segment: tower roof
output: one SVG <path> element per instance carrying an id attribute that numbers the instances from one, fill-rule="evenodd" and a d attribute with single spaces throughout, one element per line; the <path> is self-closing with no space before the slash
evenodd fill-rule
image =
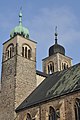
<path id="1" fill-rule="evenodd" d="M 57 39 L 58 41 L 57 37 L 58 35 L 57 31 L 57 27 L 56 25 L 55 32 L 55 44 L 50 47 L 49 50 L 49 56 L 53 55 L 57 53 L 59 53 L 65 55 L 65 48 L 57 43 Z"/>
<path id="2" fill-rule="evenodd" d="M 18 34 L 26 38 L 29 38 L 29 30 L 25 27 L 23 27 L 22 22 L 22 12 L 20 8 L 19 19 L 19 25 L 17 26 L 11 31 L 10 36 L 11 38 Z"/>

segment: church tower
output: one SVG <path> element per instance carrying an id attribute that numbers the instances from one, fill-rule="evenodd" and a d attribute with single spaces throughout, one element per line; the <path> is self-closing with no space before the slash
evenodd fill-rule
<path id="1" fill-rule="evenodd" d="M 43 59 L 43 72 L 48 74 L 52 74 L 53 72 L 60 71 L 64 69 L 66 69 L 72 65 L 72 61 L 71 63 L 72 59 L 72 58 L 65 56 L 65 48 L 63 46 L 59 45 L 57 39 L 58 41 L 57 36 L 58 36 L 57 31 L 57 26 L 55 29 L 55 44 L 50 47 L 49 50 L 49 56 L 48 57 Z"/>
<path id="2" fill-rule="evenodd" d="M 1 89 L 2 107 L 2 116 L 1 120 L 15 120 L 16 116 L 15 110 L 24 100 L 35 88 L 36 86 L 36 42 L 33 41 L 29 39 L 29 32 L 27 28 L 23 27 L 22 22 L 22 13 L 20 10 L 19 19 L 19 25 L 14 28 L 10 34 L 10 39 L 3 44 L 3 51 L 2 68 L 2 72 Z"/>

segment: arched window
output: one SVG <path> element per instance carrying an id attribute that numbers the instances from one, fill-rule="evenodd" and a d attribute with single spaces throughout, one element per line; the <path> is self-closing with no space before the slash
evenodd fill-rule
<path id="1" fill-rule="evenodd" d="M 63 62 L 62 65 L 62 70 L 65 69 L 69 68 L 68 67 L 68 63 L 67 62 Z"/>
<path id="2" fill-rule="evenodd" d="M 12 48 L 10 46 L 10 59 L 12 56 Z"/>
<path id="3" fill-rule="evenodd" d="M 64 66 L 62 62 L 62 71 L 64 68 Z"/>
<path id="4" fill-rule="evenodd" d="M 27 45 L 25 43 L 22 47 L 22 56 L 26 58 L 31 59 L 31 48 Z"/>
<path id="5" fill-rule="evenodd" d="M 56 112 L 54 108 L 50 106 L 49 111 L 49 120 L 57 120 Z"/>
<path id="6" fill-rule="evenodd" d="M 68 69 L 68 65 L 67 63 L 67 67 Z"/>
<path id="7" fill-rule="evenodd" d="M 28 57 L 30 60 L 31 56 L 31 50 L 29 48 L 28 53 Z"/>
<path id="8" fill-rule="evenodd" d="M 24 47 L 22 47 L 22 55 L 24 58 Z"/>
<path id="9" fill-rule="evenodd" d="M 53 64 L 53 73 L 54 71 L 54 62 Z"/>
<path id="10" fill-rule="evenodd" d="M 66 64 L 64 62 L 64 69 L 66 69 Z"/>
<path id="11" fill-rule="evenodd" d="M 9 50 L 7 50 L 7 56 L 9 59 Z"/>
<path id="12" fill-rule="evenodd" d="M 27 58 L 27 47 L 25 47 L 25 58 Z"/>
<path id="13" fill-rule="evenodd" d="M 53 71 L 53 67 L 51 63 L 50 65 L 50 67 L 51 73 Z"/>
<path id="14" fill-rule="evenodd" d="M 32 120 L 31 116 L 28 112 L 27 114 L 27 116 L 26 120 Z"/>
<path id="15" fill-rule="evenodd" d="M 52 74 L 54 71 L 54 64 L 51 60 L 48 64 L 48 74 Z"/>
<path id="16" fill-rule="evenodd" d="M 7 47 L 6 51 L 7 55 L 6 57 L 7 59 L 13 57 L 14 53 L 14 46 L 15 45 L 11 44 Z"/>
<path id="17" fill-rule="evenodd" d="M 75 104 L 75 120 L 80 120 L 80 99 L 78 98 L 77 97 Z"/>
<path id="18" fill-rule="evenodd" d="M 48 73 L 50 73 L 50 68 L 48 64 Z"/>

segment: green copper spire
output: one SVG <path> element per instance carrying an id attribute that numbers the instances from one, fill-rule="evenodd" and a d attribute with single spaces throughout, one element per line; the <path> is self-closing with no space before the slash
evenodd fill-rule
<path id="1" fill-rule="evenodd" d="M 11 38 L 17 36 L 15 35 L 19 35 L 25 38 L 29 38 L 29 32 L 27 28 L 25 27 L 23 27 L 22 22 L 22 8 L 20 8 L 19 19 L 19 25 L 14 28 L 10 34 L 10 36 Z"/>
<path id="2" fill-rule="evenodd" d="M 22 7 L 20 8 L 19 19 L 19 24 L 22 25 Z"/>

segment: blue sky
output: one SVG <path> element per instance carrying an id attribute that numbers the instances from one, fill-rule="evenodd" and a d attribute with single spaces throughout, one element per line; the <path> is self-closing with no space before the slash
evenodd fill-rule
<path id="1" fill-rule="evenodd" d="M 9 39 L 9 36 L 12 29 L 17 25 L 19 20 L 18 16 L 20 9 L 21 5 L 22 6 L 23 18 L 23 25 L 29 29 L 30 34 L 30 38 L 36 41 L 37 43 L 37 69 L 41 70 L 42 68 L 42 59 L 48 56 L 48 50 L 51 45 L 54 44 L 54 32 L 56 24 L 58 27 L 58 43 L 59 43 L 65 47 L 66 51 L 66 55 L 72 57 L 73 59 L 73 64 L 79 63 L 80 61 L 80 0 L 8 0 L 6 1 L 4 0 L 0 2 L 0 64 L 1 66 L 2 56 L 2 43 Z"/>

